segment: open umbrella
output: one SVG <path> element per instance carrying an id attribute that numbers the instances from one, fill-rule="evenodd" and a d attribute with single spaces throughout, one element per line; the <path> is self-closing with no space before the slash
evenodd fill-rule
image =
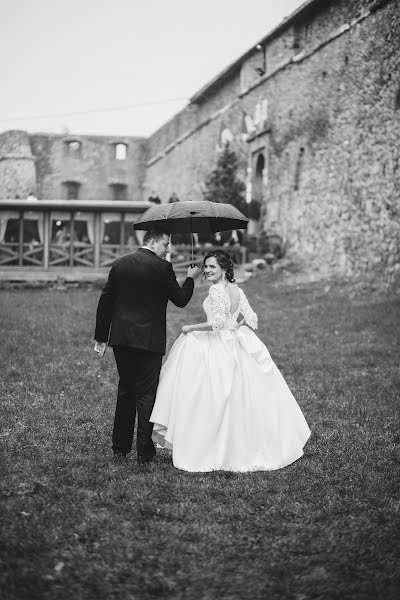
<path id="1" fill-rule="evenodd" d="M 134 224 L 134 228 L 138 230 L 148 230 L 157 226 L 167 231 L 171 234 L 176 233 L 212 233 L 237 229 L 246 229 L 249 221 L 241 212 L 232 205 L 225 203 L 218 203 L 207 201 L 185 201 L 175 203 L 156 205 L 152 206 L 144 212 Z M 193 261 L 193 238 L 192 240 L 192 263 Z"/>

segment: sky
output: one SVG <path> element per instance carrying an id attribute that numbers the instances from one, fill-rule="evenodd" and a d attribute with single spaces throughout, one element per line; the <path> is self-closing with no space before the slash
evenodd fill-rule
<path id="1" fill-rule="evenodd" d="M 148 136 L 187 104 L 191 96 L 263 37 L 286 16 L 302 4 L 304 0 L 0 0 L 0 132 L 10 129 L 22 129 L 32 132 Z"/>

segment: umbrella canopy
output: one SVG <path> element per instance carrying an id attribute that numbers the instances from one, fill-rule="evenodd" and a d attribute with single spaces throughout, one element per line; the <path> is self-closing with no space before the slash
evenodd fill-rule
<path id="1" fill-rule="evenodd" d="M 152 206 L 143 213 L 134 224 L 134 228 L 138 230 L 148 230 L 157 226 L 167 231 L 171 234 L 176 233 L 212 233 L 237 229 L 243 229 L 247 228 L 248 220 L 240 211 L 230 204 L 222 203 L 216 203 L 208 201 L 184 201 L 175 203 L 156 205 Z"/>

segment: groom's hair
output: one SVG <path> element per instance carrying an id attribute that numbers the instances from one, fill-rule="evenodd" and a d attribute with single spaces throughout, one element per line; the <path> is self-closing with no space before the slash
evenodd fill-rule
<path id="1" fill-rule="evenodd" d="M 145 232 L 145 234 L 143 240 L 143 245 L 148 245 L 152 240 L 157 241 L 158 241 L 165 235 L 170 236 L 169 232 L 161 228 L 153 228 Z"/>

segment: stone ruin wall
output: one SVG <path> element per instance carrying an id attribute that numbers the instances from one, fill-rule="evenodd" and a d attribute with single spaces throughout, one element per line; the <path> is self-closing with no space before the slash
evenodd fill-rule
<path id="1" fill-rule="evenodd" d="M 32 149 L 36 159 L 38 187 L 38 197 L 51 199 L 57 197 L 64 200 L 66 192 L 63 183 L 67 181 L 77 181 L 80 185 L 80 198 L 91 200 L 111 200 L 110 185 L 114 183 L 126 185 L 128 193 L 128 200 L 141 201 L 145 174 L 146 141 L 142 138 L 101 136 L 95 135 L 56 135 L 36 134 L 30 136 Z M 81 155 L 77 158 L 66 155 L 65 143 L 69 141 L 78 141 L 82 144 L 81 149 Z M 120 161 L 114 159 L 113 148 L 115 143 L 125 143 L 128 148 L 126 160 Z"/>
<path id="2" fill-rule="evenodd" d="M 156 189 L 164 200 L 175 190 L 181 199 L 201 199 L 203 182 L 216 163 L 221 130 L 229 128 L 233 136 L 231 144 L 240 157 L 242 178 L 246 179 L 246 168 L 252 164 L 252 154 L 262 150 L 267 158 L 266 219 L 265 226 L 281 233 L 288 242 L 288 255 L 313 271 L 350 276 L 354 274 L 381 274 L 389 280 L 400 273 L 400 13 L 397 1 L 376 2 L 363 1 L 348 3 L 343 0 L 324 4 L 322 9 L 307 16 L 307 20 L 287 29 L 268 43 L 266 51 L 266 75 L 260 82 L 253 66 L 260 60 L 256 54 L 247 58 L 241 69 L 197 105 L 191 105 L 149 139 L 146 187 Z M 264 99 L 268 100 L 267 131 L 246 142 L 241 130 L 243 111 L 254 116 L 255 106 Z M 299 40 L 299 49 L 292 49 L 295 35 Z"/>
<path id="3" fill-rule="evenodd" d="M 36 175 L 35 162 L 31 150 L 29 136 L 25 131 L 11 130 L 0 134 L 0 198 L 26 198 L 30 192 L 36 192 Z"/>
<path id="4" fill-rule="evenodd" d="M 89 200 L 111 200 L 110 184 L 127 185 L 128 200 L 139 201 L 143 200 L 143 189 L 145 177 L 146 147 L 146 139 L 138 137 L 122 137 L 79 135 L 45 134 L 29 134 L 24 131 L 14 130 L 0 134 L 0 198 L 26 198 L 30 191 L 39 199 L 67 199 L 65 183 L 71 181 L 79 183 L 79 198 Z M 81 154 L 77 157 L 68 156 L 64 147 L 68 141 L 79 141 L 81 145 Z M 115 143 L 125 143 L 128 148 L 126 160 L 120 161 L 114 158 L 114 147 Z"/>

